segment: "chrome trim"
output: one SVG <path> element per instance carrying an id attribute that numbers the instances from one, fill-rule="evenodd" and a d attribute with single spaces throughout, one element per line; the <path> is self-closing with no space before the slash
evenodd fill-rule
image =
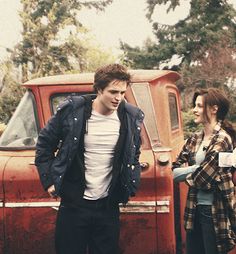
<path id="1" fill-rule="evenodd" d="M 120 204 L 120 209 L 121 213 L 169 213 L 170 200 L 160 200 L 158 201 L 131 201 L 129 202 L 125 205 Z M 0 202 L 0 207 L 13 208 L 21 208 L 46 207 L 50 207 L 55 210 L 58 210 L 60 203 L 59 201 L 49 202 L 51 201 L 47 202 L 5 202 L 7 203 Z"/>
<path id="2" fill-rule="evenodd" d="M 54 201 L 56 202 L 7 202 L 5 203 L 5 207 L 9 208 L 13 208 L 30 207 L 50 207 L 59 206 L 60 202 L 58 201 Z"/>
<path id="3" fill-rule="evenodd" d="M 170 211 L 170 201 L 168 200 L 159 200 L 157 201 L 156 202 L 157 207 L 156 212 L 159 213 L 169 213 Z"/>
<path id="4" fill-rule="evenodd" d="M 134 207 L 130 206 L 126 207 L 128 206 L 124 207 L 120 207 L 120 212 L 123 213 L 155 213 L 155 209 L 156 211 L 155 207 L 151 207 L 145 206 L 146 207 L 140 206 L 139 207 L 137 206 Z"/>
<path id="5" fill-rule="evenodd" d="M 154 201 L 129 201 L 126 206 L 155 206 L 156 202 Z"/>
<path id="6" fill-rule="evenodd" d="M 120 204 L 120 212 L 123 213 L 155 213 L 156 207 L 156 202 L 154 201 L 131 201 L 124 205 Z"/>

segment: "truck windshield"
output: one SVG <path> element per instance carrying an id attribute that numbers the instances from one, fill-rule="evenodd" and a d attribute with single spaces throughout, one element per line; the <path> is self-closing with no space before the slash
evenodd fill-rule
<path id="1" fill-rule="evenodd" d="M 11 148 L 19 148 L 34 147 L 36 143 L 36 140 L 38 136 L 38 130 L 36 122 L 33 99 L 34 99 L 33 95 L 29 92 L 27 92 L 22 99 L 15 112 L 9 122 L 7 126 L 0 139 L 0 149 L 4 149 L 4 147 Z"/>

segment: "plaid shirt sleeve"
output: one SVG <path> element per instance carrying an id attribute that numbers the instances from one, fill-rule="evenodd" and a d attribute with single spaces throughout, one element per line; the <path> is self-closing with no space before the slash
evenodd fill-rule
<path id="1" fill-rule="evenodd" d="M 186 177 L 186 183 L 190 186 L 200 189 L 204 189 L 206 190 L 214 188 L 217 182 L 221 180 L 219 175 L 223 172 L 223 168 L 219 167 L 218 164 L 218 156 L 219 152 L 224 151 L 229 151 L 231 147 L 231 142 L 228 135 L 218 135 L 220 134 L 216 135 L 213 141 L 209 147 L 207 148 L 206 155 L 204 160 L 196 170 L 196 171 L 190 174 Z"/>
<path id="2" fill-rule="evenodd" d="M 219 182 L 218 187 L 220 189 L 223 199 L 225 209 L 228 211 L 229 217 L 231 224 L 235 231 L 236 229 L 236 212 L 235 214 L 236 208 L 236 200 L 235 192 L 236 190 L 234 185 L 232 181 L 232 176 L 231 174 L 226 172 L 223 172 L 220 174 L 221 182 Z"/>
<path id="3" fill-rule="evenodd" d="M 190 165 L 193 165 L 194 163 L 190 161 L 192 160 L 190 158 L 194 157 L 192 155 L 191 157 L 192 151 L 191 147 L 193 147 L 195 145 L 196 141 L 196 136 L 194 135 L 187 139 L 182 149 L 175 162 L 172 163 L 172 171 L 174 168 L 181 167 L 182 164 L 187 163 Z"/>

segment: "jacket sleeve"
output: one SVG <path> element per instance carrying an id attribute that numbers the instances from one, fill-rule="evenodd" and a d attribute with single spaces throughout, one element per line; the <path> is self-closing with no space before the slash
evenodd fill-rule
<path id="1" fill-rule="evenodd" d="M 52 178 L 50 170 L 51 165 L 55 158 L 55 154 L 58 149 L 59 144 L 62 139 L 63 139 L 62 130 L 62 122 L 63 114 L 65 114 L 65 111 L 68 106 L 68 102 L 67 102 L 59 108 L 58 109 L 57 113 L 53 116 L 51 118 L 43 129 L 40 131 L 36 146 L 36 149 L 35 164 L 38 170 L 39 176 L 42 184 L 45 190 L 50 186 L 54 184 Z"/>
<path id="2" fill-rule="evenodd" d="M 189 161 L 191 160 L 191 156 L 190 156 L 191 154 L 190 145 L 193 138 L 194 137 L 191 137 L 187 139 L 184 145 L 175 162 L 172 163 L 172 170 L 176 168 L 180 168 L 184 163 L 188 163 L 190 166 L 196 163 Z"/>
<path id="3" fill-rule="evenodd" d="M 136 193 L 140 183 L 141 168 L 139 160 L 140 154 L 140 149 L 141 139 L 139 135 L 139 140 L 136 142 L 134 143 L 136 144 L 135 151 L 136 149 L 135 153 L 134 162 L 131 166 L 131 172 L 132 176 L 130 180 L 131 180 L 130 196 L 135 196 L 135 192 Z"/>
<path id="4" fill-rule="evenodd" d="M 186 181 L 189 186 L 194 187 L 200 189 L 206 189 L 204 190 L 212 189 L 220 179 L 221 174 L 223 174 L 223 168 L 222 168 L 218 166 L 218 162 L 219 152 L 224 151 L 228 151 L 229 149 L 229 143 L 226 138 L 224 139 L 220 139 L 214 143 L 214 144 L 210 150 L 206 152 L 206 154 L 205 158 L 203 161 L 197 169 L 191 174 L 190 174 L 186 177 Z"/>
<path id="5" fill-rule="evenodd" d="M 136 125 L 137 129 L 134 134 L 134 147 L 131 149 L 134 149 L 134 159 L 132 165 L 130 165 L 131 168 L 130 173 L 131 171 L 130 184 L 130 196 L 135 196 L 135 192 L 136 193 L 140 183 L 141 166 L 140 165 L 139 159 L 140 155 L 141 137 L 140 132 L 141 134 L 141 128 L 144 118 L 144 113 L 140 110 L 138 119 L 136 119 Z"/>
<path id="6" fill-rule="evenodd" d="M 198 166 L 199 165 L 194 165 L 190 166 L 177 168 L 174 168 L 173 172 L 173 176 L 174 182 L 182 182 L 186 180 L 186 176 L 195 171 Z"/>

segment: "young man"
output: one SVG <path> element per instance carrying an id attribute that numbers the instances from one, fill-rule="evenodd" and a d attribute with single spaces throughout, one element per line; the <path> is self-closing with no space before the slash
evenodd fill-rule
<path id="1" fill-rule="evenodd" d="M 119 203 L 127 203 L 130 196 L 134 196 L 140 180 L 140 166 L 139 162 L 140 146 L 140 129 L 144 115 L 141 110 L 124 101 L 124 96 L 130 81 L 130 75 L 124 67 L 118 64 L 112 64 L 96 70 L 94 80 L 94 87 L 96 95 L 75 96 L 68 99 L 40 132 L 36 148 L 36 156 L 35 160 L 43 187 L 47 190 L 50 196 L 61 196 L 61 202 L 57 217 L 55 238 L 57 254 L 86 254 L 88 249 L 90 254 L 118 254 L 119 228 Z"/>

